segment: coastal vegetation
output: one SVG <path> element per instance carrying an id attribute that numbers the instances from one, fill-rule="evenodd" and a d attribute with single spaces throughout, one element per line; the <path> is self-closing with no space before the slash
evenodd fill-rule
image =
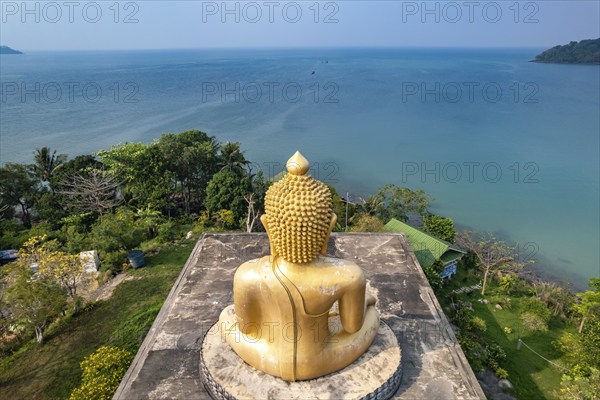
<path id="1" fill-rule="evenodd" d="M 580 42 L 572 41 L 568 44 L 555 46 L 537 55 L 533 61 L 543 63 L 577 64 L 600 64 L 600 38 L 596 39 L 581 40 Z"/>
<path id="2" fill-rule="evenodd" d="M 4 45 L 0 45 L 0 54 L 21 54 L 23 53 L 17 50 L 16 50 Z"/>
<path id="3" fill-rule="evenodd" d="M 0 267 L 0 398 L 110 398 L 142 342 L 193 247 L 193 236 L 208 230 L 263 231 L 259 218 L 264 211 L 264 195 L 275 176 L 265 177 L 261 171 L 252 171 L 239 143 L 222 143 L 202 131 L 188 131 L 177 134 L 167 133 L 151 143 L 125 143 L 91 154 L 70 158 L 44 146 L 36 150 L 31 164 L 7 163 L 0 167 L 0 249 L 20 249 L 18 261 Z M 431 197 L 423 191 L 389 184 L 356 203 L 346 202 L 331 185 L 334 212 L 339 216 L 335 231 L 381 231 L 391 218 L 417 225 L 424 231 L 461 247 L 468 253 L 461 259 L 457 275 L 445 282 L 440 275 L 444 266 L 439 260 L 424 271 L 456 331 L 458 340 L 476 374 L 488 370 L 500 378 L 508 378 L 515 388 L 508 391 L 520 398 L 598 399 L 598 394 L 588 388 L 599 385 L 600 355 L 600 278 L 590 280 L 591 291 L 575 294 L 566 287 L 530 278 L 525 274 L 529 260 L 520 260 L 514 247 L 488 234 L 456 231 L 452 219 L 430 213 Z M 82 267 L 78 252 L 96 249 L 101 265 L 96 281 L 103 287 L 115 276 L 126 277 L 109 297 L 82 296 L 78 288 Z M 146 253 L 147 268 L 130 269 L 126 252 L 139 248 Z"/>

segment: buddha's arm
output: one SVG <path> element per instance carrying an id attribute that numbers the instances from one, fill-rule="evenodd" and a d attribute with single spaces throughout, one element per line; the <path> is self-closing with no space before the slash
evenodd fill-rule
<path id="1" fill-rule="evenodd" d="M 345 292 L 339 301 L 339 312 L 342 325 L 345 331 L 349 333 L 354 333 L 360 330 L 363 324 L 365 312 L 368 303 L 365 300 L 365 294 L 366 282 L 363 276 L 358 281 L 353 283 Z"/>
<path id="2" fill-rule="evenodd" d="M 248 282 L 237 274 L 234 278 L 234 298 L 235 312 L 238 324 L 238 329 L 245 334 L 249 334 L 252 327 L 256 328 L 256 324 L 259 318 L 258 312 L 258 308 L 255 302 L 254 293 L 252 282 Z"/>

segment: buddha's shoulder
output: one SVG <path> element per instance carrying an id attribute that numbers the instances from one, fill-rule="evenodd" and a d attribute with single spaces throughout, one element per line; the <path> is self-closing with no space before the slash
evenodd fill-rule
<path id="1" fill-rule="evenodd" d="M 320 256 L 320 262 L 335 266 L 353 268 L 360 268 L 355 262 L 351 260 L 327 256 Z"/>
<path id="2" fill-rule="evenodd" d="M 337 282 L 349 282 L 353 283 L 364 279 L 364 273 L 361 267 L 357 265 L 354 261 L 341 258 L 329 257 L 321 257 L 320 260 L 322 267 L 326 268 L 329 277 Z"/>
<path id="3" fill-rule="evenodd" d="M 256 273 L 259 273 L 264 270 L 271 270 L 271 260 L 269 256 L 265 256 L 265 257 L 249 260 L 240 265 L 236 271 L 236 275 L 240 274 L 240 275 Z"/>

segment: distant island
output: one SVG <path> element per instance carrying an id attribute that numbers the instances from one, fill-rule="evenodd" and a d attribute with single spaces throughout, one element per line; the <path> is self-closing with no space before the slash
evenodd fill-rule
<path id="1" fill-rule="evenodd" d="M 2 45 L 1 47 L 0 45 L 0 54 L 23 54 L 23 53 L 17 50 L 15 50 L 7 46 Z"/>
<path id="2" fill-rule="evenodd" d="M 596 39 L 591 39 L 583 40 L 579 42 L 573 41 L 566 45 L 559 45 L 547 50 L 536 56 L 532 62 L 547 63 L 574 64 L 600 64 L 600 38 Z"/>

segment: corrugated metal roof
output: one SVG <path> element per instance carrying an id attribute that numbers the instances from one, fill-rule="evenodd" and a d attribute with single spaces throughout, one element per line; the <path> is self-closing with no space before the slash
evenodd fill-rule
<path id="1" fill-rule="evenodd" d="M 405 223 L 395 219 L 391 219 L 385 226 L 386 231 L 404 233 L 415 255 L 422 267 L 430 267 L 438 258 L 445 264 L 458 259 L 465 253 L 453 244 L 437 238 L 426 233 Z"/>

